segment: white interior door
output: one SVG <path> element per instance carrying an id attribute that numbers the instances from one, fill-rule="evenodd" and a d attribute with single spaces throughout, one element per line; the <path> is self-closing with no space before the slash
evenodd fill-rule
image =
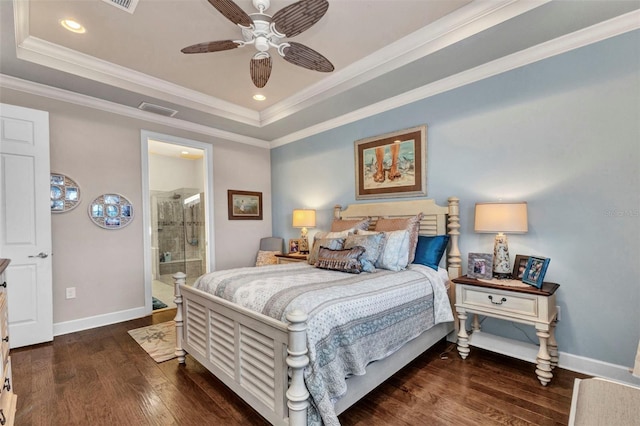
<path id="1" fill-rule="evenodd" d="M 6 271 L 10 341 L 11 348 L 46 342 L 53 340 L 51 233 L 49 139 L 49 113 L 0 103 L 0 256 L 12 260 Z"/>

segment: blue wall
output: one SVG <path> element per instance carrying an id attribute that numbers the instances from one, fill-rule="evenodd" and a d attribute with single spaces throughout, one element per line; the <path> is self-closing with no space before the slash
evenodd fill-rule
<path id="1" fill-rule="evenodd" d="M 640 335 L 640 31 L 635 31 L 390 111 L 272 150 L 272 194 L 274 235 L 295 238 L 298 230 L 291 228 L 291 211 L 298 207 L 318 208 L 318 229 L 328 230 L 333 205 L 355 203 L 354 140 L 423 124 L 428 124 L 427 195 L 444 206 L 449 195 L 461 198 L 461 250 L 465 260 L 467 252 L 492 252 L 493 235 L 473 233 L 473 211 L 476 201 L 523 200 L 529 203 L 529 233 L 509 236 L 511 259 L 517 254 L 538 255 L 552 258 L 545 280 L 561 283 L 558 299 L 563 314 L 557 330 L 560 351 L 619 365 L 632 366 Z M 534 330 L 489 319 L 482 324 L 485 330 L 525 341 L 537 341 Z"/>

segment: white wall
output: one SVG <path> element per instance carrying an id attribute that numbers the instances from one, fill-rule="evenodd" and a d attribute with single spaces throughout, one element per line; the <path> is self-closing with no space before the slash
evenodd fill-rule
<path id="1" fill-rule="evenodd" d="M 79 206 L 68 213 L 52 215 L 53 265 L 54 330 L 71 331 L 75 328 L 101 324 L 105 321 L 124 319 L 144 307 L 142 203 L 142 187 L 140 131 L 146 130 L 213 144 L 214 191 L 216 264 L 219 269 L 250 264 L 254 261 L 260 237 L 271 234 L 270 156 L 268 150 L 189 133 L 116 115 L 10 90 L 1 89 L 0 102 L 50 111 L 51 170 L 71 176 L 81 187 L 82 200 Z M 133 204 L 136 217 L 130 225 L 120 230 L 105 230 L 94 225 L 88 218 L 87 207 L 92 199 L 105 192 L 116 192 L 125 195 Z M 228 221 L 227 216 L 227 189 L 239 189 L 263 192 L 264 221 Z M 71 286 L 77 287 L 77 299 L 65 300 L 64 288 Z M 251 173 L 232 167 L 242 163 Z"/>
<path id="2" fill-rule="evenodd" d="M 150 191 L 170 191 L 181 188 L 196 188 L 202 191 L 204 187 L 204 179 L 202 163 L 203 159 L 191 159 L 170 157 L 158 154 L 150 153 L 149 157 Z"/>
<path id="3" fill-rule="evenodd" d="M 509 237 L 511 253 L 551 257 L 546 279 L 561 284 L 557 297 L 563 313 L 557 331 L 560 352 L 622 366 L 632 366 L 640 334 L 640 119 L 640 31 L 635 31 L 452 91 L 272 150 L 274 234 L 293 239 L 297 232 L 290 225 L 292 209 L 301 206 L 318 208 L 318 229 L 328 229 L 333 205 L 355 203 L 354 161 L 353 144 L 356 140 L 426 123 L 428 127 L 428 159 L 427 184 L 428 196 L 444 206 L 449 195 L 461 199 L 461 249 L 464 259 L 469 252 L 492 252 L 493 235 L 473 233 L 473 215 L 475 202 L 503 200 L 523 200 L 529 203 L 529 233 Z M 482 324 L 487 331 L 529 342 L 538 341 L 532 329 L 489 319 Z M 305 179 L 289 179 L 304 174 Z"/>

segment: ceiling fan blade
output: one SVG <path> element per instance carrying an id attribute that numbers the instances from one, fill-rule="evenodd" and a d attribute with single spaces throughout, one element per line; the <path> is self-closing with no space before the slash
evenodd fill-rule
<path id="1" fill-rule="evenodd" d="M 224 16 L 236 25 L 240 25 L 246 27 L 250 27 L 252 23 L 251 19 L 246 12 L 245 12 L 235 3 L 231 0 L 208 0 L 210 4 L 220 12 Z"/>
<path id="2" fill-rule="evenodd" d="M 231 40 L 221 40 L 219 41 L 205 42 L 189 46 L 182 49 L 180 51 L 186 54 L 215 52 L 233 49 L 238 47 L 240 45 Z"/>
<path id="3" fill-rule="evenodd" d="M 272 17 L 276 30 L 287 37 L 293 37 L 301 33 L 311 27 L 323 17 L 329 6 L 328 0 L 301 0 L 280 10 Z"/>
<path id="4" fill-rule="evenodd" d="M 253 57 L 250 62 L 250 70 L 251 78 L 255 86 L 259 88 L 263 88 L 267 83 L 269 79 L 271 73 L 272 67 L 272 58 L 269 56 L 259 58 Z"/>
<path id="5" fill-rule="evenodd" d="M 335 69 L 331 62 L 322 55 L 314 50 L 302 44 L 293 42 L 287 42 L 290 46 L 283 49 L 284 54 L 283 58 L 287 61 L 291 63 L 311 70 L 323 72 L 331 72 Z"/>

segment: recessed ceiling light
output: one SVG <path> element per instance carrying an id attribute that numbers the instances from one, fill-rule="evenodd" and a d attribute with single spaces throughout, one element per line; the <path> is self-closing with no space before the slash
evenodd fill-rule
<path id="1" fill-rule="evenodd" d="M 262 101 L 266 100 L 266 96 L 265 96 L 261 94 L 257 94 L 253 96 L 253 99 L 258 101 Z"/>
<path id="2" fill-rule="evenodd" d="M 181 154 L 186 155 L 190 154 L 189 153 L 189 151 L 181 151 Z"/>
<path id="3" fill-rule="evenodd" d="M 87 31 L 86 30 L 81 24 L 74 20 L 70 19 L 64 19 L 60 21 L 60 23 L 64 28 L 72 32 L 77 33 L 84 33 Z"/>

